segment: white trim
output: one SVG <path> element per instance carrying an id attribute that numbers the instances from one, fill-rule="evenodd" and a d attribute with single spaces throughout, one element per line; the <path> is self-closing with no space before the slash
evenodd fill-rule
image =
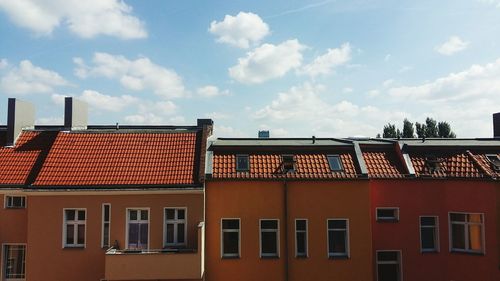
<path id="1" fill-rule="evenodd" d="M 423 253 L 439 253 L 440 251 L 439 227 L 439 216 L 435 215 L 423 215 L 419 216 L 419 224 L 420 252 Z M 432 249 L 423 249 L 422 244 L 422 229 L 421 218 L 423 218 L 424 217 L 431 217 L 435 218 L 434 233 L 434 237 L 435 249 L 431 250 Z M 431 227 L 425 226 L 425 228 L 429 228 Z"/>
<path id="2" fill-rule="evenodd" d="M 221 258 L 241 258 L 241 227 L 242 227 L 240 218 L 221 218 L 220 221 L 220 248 Z M 238 235 L 238 253 L 236 254 L 224 254 L 224 247 L 223 236 L 224 232 L 237 232 L 233 230 L 234 229 L 224 231 L 222 221 L 225 220 L 238 220 L 239 226 L 238 231 L 237 229 Z"/>
<path id="3" fill-rule="evenodd" d="M 280 220 L 275 218 L 265 218 L 263 219 L 259 219 L 259 252 L 260 258 L 280 258 Z M 277 253 L 275 254 L 263 254 L 262 251 L 262 233 L 261 222 L 264 221 L 276 221 L 277 223 L 277 227 L 276 231 L 272 230 L 266 231 L 267 232 L 276 232 Z"/>
<path id="4" fill-rule="evenodd" d="M 148 207 L 127 207 L 126 209 L 125 216 L 126 222 L 125 243 L 124 249 L 130 249 L 128 248 L 129 242 L 129 215 L 129 211 L 132 210 L 139 210 L 144 211 L 142 210 L 147 210 L 148 214 L 148 235 L 147 246 L 146 250 L 149 250 L 150 246 L 150 237 L 151 215 L 150 208 Z M 140 215 L 141 214 L 138 214 L 138 219 Z"/>
<path id="5" fill-rule="evenodd" d="M 308 232 L 309 229 L 308 224 L 308 219 L 302 218 L 296 218 L 294 221 L 294 226 L 295 230 L 294 234 L 295 246 L 295 257 L 298 258 L 308 258 L 309 256 L 308 251 L 309 253 L 308 240 L 309 237 Z M 305 231 L 300 231 L 305 233 L 305 255 L 298 255 L 298 249 L 297 232 L 298 234 L 297 227 L 297 221 L 300 220 L 304 220 L 305 222 Z"/>
<path id="6" fill-rule="evenodd" d="M 87 223 L 88 215 L 87 208 L 63 208 L 63 212 L 62 213 L 63 217 L 63 221 L 62 225 L 63 229 L 62 242 L 62 247 L 63 249 L 68 248 L 86 248 L 87 236 Z M 67 236 L 66 229 L 66 211 L 68 210 L 74 210 L 75 212 L 75 221 L 80 221 L 76 218 L 78 218 L 78 212 L 83 210 L 85 213 L 84 228 L 85 226 L 84 233 L 84 244 L 76 244 L 70 245 L 72 244 L 66 244 L 66 234 Z M 77 227 L 75 227 L 74 232 L 77 233 L 78 231 Z M 75 234 L 74 239 L 77 239 L 77 236 Z M 74 224 L 77 225 L 79 224 Z"/>
<path id="7" fill-rule="evenodd" d="M 326 223 L 327 237 L 327 257 L 329 258 L 333 258 L 337 257 L 341 258 L 343 257 L 350 258 L 350 234 L 349 230 L 350 226 L 350 222 L 348 218 L 327 218 Z M 346 255 L 342 254 L 340 254 L 330 253 L 329 245 L 330 245 L 329 237 L 329 233 L 330 229 L 328 223 L 331 220 L 345 220 L 346 222 L 346 237 L 345 241 L 346 245 L 345 244 L 346 250 Z M 337 230 L 341 230 L 333 228 L 332 231 Z"/>
<path id="8" fill-rule="evenodd" d="M 24 257 L 25 261 L 24 265 L 25 277 L 27 276 L 27 271 L 26 262 L 27 252 L 28 250 L 27 243 L 2 243 L 1 246 L 1 254 L 0 252 L 1 257 L 1 261 L 2 263 L 0 267 L 0 280 L 4 281 L 24 281 L 27 279 L 26 278 L 6 279 L 4 279 L 4 274 L 6 269 L 5 266 L 6 262 L 5 258 L 5 246 L 10 246 L 23 245 L 25 246 L 25 250 Z"/>
<path id="9" fill-rule="evenodd" d="M 103 203 L 101 206 L 102 213 L 101 228 L 101 248 L 108 247 L 108 249 L 111 245 L 111 203 Z M 108 225 L 108 244 L 106 247 L 104 244 L 104 226 L 106 222 L 104 218 L 105 214 L 105 206 L 109 206 L 109 220 L 107 221 Z"/>
<path id="10" fill-rule="evenodd" d="M 188 217 L 188 208 L 186 207 L 164 207 L 163 210 L 163 247 L 176 246 L 185 246 L 187 245 Z M 184 223 L 184 241 L 185 242 L 181 243 L 176 242 L 167 244 L 166 239 L 167 241 L 166 236 L 167 222 L 166 211 L 167 209 L 171 209 L 175 210 L 175 215 L 179 214 L 177 210 L 184 210 L 184 217 L 183 222 L 174 222 L 174 241 L 178 240 L 177 234 L 178 224 L 180 223 Z M 173 220 L 176 221 L 180 221 L 177 219 Z"/>
<path id="11" fill-rule="evenodd" d="M 403 263 L 402 258 L 403 260 L 402 254 L 402 250 L 376 250 L 375 253 L 375 258 L 376 268 L 375 266 L 376 274 L 376 280 L 378 281 L 378 263 L 379 265 L 378 258 L 378 253 L 381 252 L 398 252 L 398 258 L 400 280 L 398 281 L 403 281 Z M 385 264 L 394 264 L 392 263 L 391 263 L 385 262 Z M 382 263 L 383 265 L 384 263 L 384 262 Z"/>
<path id="12" fill-rule="evenodd" d="M 4 209 L 26 209 L 27 205 L 27 197 L 28 196 L 17 193 L 8 193 L 4 194 Z M 20 197 L 24 198 L 24 205 L 21 207 L 8 207 L 7 205 L 8 201 L 8 197 Z"/>
<path id="13" fill-rule="evenodd" d="M 400 218 L 400 208 L 398 207 L 376 207 L 375 218 L 377 222 L 399 222 Z M 378 214 L 378 210 L 395 210 L 396 214 L 395 218 L 391 217 L 379 217 Z"/>
<path id="14" fill-rule="evenodd" d="M 469 212 L 453 211 L 449 211 L 448 214 L 448 224 L 449 252 L 467 253 L 472 254 L 479 254 L 486 255 L 485 227 L 485 214 L 480 212 Z M 451 214 L 477 215 L 481 215 L 482 222 L 479 224 L 481 227 L 481 241 L 482 249 L 479 251 L 472 250 L 466 248 L 470 248 L 470 245 L 468 245 L 469 236 L 468 225 L 473 224 L 478 225 L 478 223 L 471 223 L 467 221 L 463 223 L 464 227 L 465 234 L 464 239 L 466 249 L 460 249 L 452 247 L 452 229 Z M 455 223 L 458 224 L 463 224 L 461 223 Z"/>

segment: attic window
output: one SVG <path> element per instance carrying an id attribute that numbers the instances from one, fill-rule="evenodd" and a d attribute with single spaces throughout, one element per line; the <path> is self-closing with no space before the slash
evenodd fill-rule
<path id="1" fill-rule="evenodd" d="M 239 171 L 249 171 L 249 156 L 247 155 L 237 155 L 236 158 L 236 170 Z"/>
<path id="2" fill-rule="evenodd" d="M 488 160 L 489 160 L 491 164 L 493 169 L 496 171 L 500 171 L 500 158 L 495 154 L 487 154 L 486 156 Z"/>
<path id="3" fill-rule="evenodd" d="M 425 160 L 426 166 L 428 169 L 430 173 L 432 173 L 442 171 L 443 168 L 442 163 L 445 161 L 442 159 L 437 158 L 435 155 L 427 155 Z"/>
<path id="4" fill-rule="evenodd" d="M 283 172 L 286 173 L 292 171 L 294 171 L 294 156 L 292 155 L 282 155 L 282 164 Z"/>
<path id="5" fill-rule="evenodd" d="M 343 171 L 343 168 L 341 160 L 339 155 L 328 155 L 327 157 L 328 161 L 331 171 L 340 172 L 338 171 Z"/>

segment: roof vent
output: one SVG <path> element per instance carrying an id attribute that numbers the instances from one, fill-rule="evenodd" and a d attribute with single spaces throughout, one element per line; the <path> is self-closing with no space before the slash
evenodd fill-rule
<path id="1" fill-rule="evenodd" d="M 261 139 L 266 139 L 270 138 L 270 134 L 269 130 L 262 130 L 258 132 L 258 138 Z"/>
<path id="2" fill-rule="evenodd" d="M 15 99 L 16 98 L 9 98 L 8 101 L 7 131 L 6 146 L 14 146 L 17 139 L 21 133 L 22 129 L 34 129 L 35 113 L 35 109 L 34 105 L 28 102 Z"/>
<path id="3" fill-rule="evenodd" d="M 293 172 L 294 170 L 294 166 L 295 162 L 294 157 L 293 155 L 282 155 L 282 169 L 283 173 Z"/>
<path id="4" fill-rule="evenodd" d="M 316 140 L 316 137 L 314 136 L 312 136 L 312 144 L 315 144 Z"/>
<path id="5" fill-rule="evenodd" d="M 489 161 L 491 164 L 492 169 L 495 171 L 500 172 L 500 159 L 498 155 L 494 154 L 487 154 L 486 156 Z"/>
<path id="6" fill-rule="evenodd" d="M 427 155 L 425 160 L 425 164 L 429 172 L 431 173 L 443 171 L 444 167 L 443 166 L 444 159 L 437 158 L 435 155 Z"/>
<path id="7" fill-rule="evenodd" d="M 65 97 L 65 105 L 64 126 L 65 128 L 72 131 L 77 130 L 86 130 L 88 122 L 88 107 L 87 103 L 70 97 Z"/>

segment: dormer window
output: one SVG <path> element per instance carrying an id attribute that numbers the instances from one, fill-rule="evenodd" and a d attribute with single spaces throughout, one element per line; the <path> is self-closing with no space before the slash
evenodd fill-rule
<path id="1" fill-rule="evenodd" d="M 283 172 L 285 173 L 289 172 L 294 171 L 294 156 L 292 155 L 282 155 L 282 164 Z"/>
<path id="2" fill-rule="evenodd" d="M 328 155 L 327 157 L 330 168 L 330 170 L 335 172 L 339 172 L 343 171 L 343 168 L 341 160 L 339 155 Z"/>
<path id="3" fill-rule="evenodd" d="M 236 171 L 240 172 L 249 171 L 249 156 L 247 155 L 237 155 L 236 158 Z"/>
<path id="4" fill-rule="evenodd" d="M 493 170 L 498 171 L 500 171 L 500 158 L 495 154 L 487 154 L 486 156 L 489 161 L 490 162 L 493 169 Z"/>
<path id="5" fill-rule="evenodd" d="M 427 155 L 425 160 L 426 166 L 428 169 L 430 173 L 438 172 L 442 171 L 443 168 L 442 163 L 445 161 L 442 159 L 437 158 L 435 155 Z"/>

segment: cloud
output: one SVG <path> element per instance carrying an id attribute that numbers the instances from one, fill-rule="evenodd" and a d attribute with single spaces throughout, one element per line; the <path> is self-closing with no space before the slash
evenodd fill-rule
<path id="1" fill-rule="evenodd" d="M 2 58 L 1 60 L 0 58 L 0 69 L 6 68 L 8 65 L 8 63 L 7 59 Z"/>
<path id="2" fill-rule="evenodd" d="M 64 124 L 64 119 L 61 117 L 44 117 L 36 119 L 35 124 L 40 125 L 60 125 Z"/>
<path id="3" fill-rule="evenodd" d="M 216 40 L 221 43 L 224 43 L 241 48 L 248 48 L 252 45 L 256 45 L 266 36 L 270 33 L 269 27 L 258 15 L 253 13 L 239 12 L 236 16 L 226 15 L 222 22 L 212 21 L 210 25 L 209 32 L 219 37 Z"/>
<path id="4" fill-rule="evenodd" d="M 303 57 L 301 52 L 306 46 L 301 45 L 297 39 L 293 39 L 284 42 L 278 45 L 268 44 L 264 44 L 250 52 L 248 52 L 246 57 L 240 58 L 238 60 L 238 64 L 230 68 L 229 69 L 229 76 L 239 82 L 247 84 L 255 84 L 262 83 L 266 81 L 284 76 L 288 71 L 300 67 Z"/>
<path id="5" fill-rule="evenodd" d="M 161 101 L 157 102 L 149 101 L 142 101 L 138 103 L 138 108 L 137 113 L 125 116 L 124 120 L 132 124 L 148 124 L 157 125 L 170 123 L 173 124 L 185 124 L 185 119 L 181 116 L 174 116 L 177 111 L 177 106 L 173 102 L 169 101 Z"/>
<path id="6" fill-rule="evenodd" d="M 494 5 L 498 8 L 500 8 L 500 0 L 479 0 L 477 1 L 489 4 Z"/>
<path id="7" fill-rule="evenodd" d="M 230 95 L 230 91 L 226 90 L 221 91 L 218 87 L 212 85 L 208 85 L 203 87 L 198 88 L 196 92 L 200 97 L 209 98 L 220 96 L 226 96 Z"/>
<path id="8" fill-rule="evenodd" d="M 326 75 L 331 73 L 335 67 L 342 65 L 350 61 L 351 57 L 351 48 L 349 43 L 344 43 L 340 48 L 328 49 L 326 53 L 322 55 L 315 58 L 313 62 L 309 64 L 304 66 L 299 72 L 299 73 L 308 75 L 314 77 L 320 75 Z"/>
<path id="9" fill-rule="evenodd" d="M 349 93 L 353 92 L 353 88 L 349 87 L 345 87 L 342 89 L 343 93 Z"/>
<path id="10" fill-rule="evenodd" d="M 136 17 L 132 15 L 132 7 L 120 0 L 88 0 L 84 1 L 76 0 L 47 0 L 43 1 L 31 0 L 0 0 L 0 8 L 6 12 L 12 22 L 19 26 L 30 30 L 38 35 L 50 35 L 56 27 L 63 26 L 67 27 L 71 32 L 82 38 L 92 38 L 98 35 L 105 35 L 112 36 L 124 39 L 129 39 L 144 38 L 148 36 L 143 22 Z"/>
<path id="11" fill-rule="evenodd" d="M 156 94 L 165 98 L 175 98 L 184 97 L 188 95 L 181 77 L 174 71 L 153 63 L 146 57 L 142 57 L 135 60 L 129 60 L 123 56 L 104 53 L 95 53 L 92 62 L 93 66 L 87 66 L 82 58 L 74 58 L 73 60 L 76 65 L 75 71 L 75 75 L 83 79 L 89 77 L 102 77 L 119 80 L 122 86 L 130 90 L 135 91 L 151 90 Z"/>
<path id="12" fill-rule="evenodd" d="M 18 67 L 14 67 L 7 72 L 0 80 L 0 89 L 3 93 L 11 95 L 35 94 L 44 93 L 49 93 L 53 92 L 55 87 L 71 85 L 67 81 L 56 72 L 33 65 L 31 61 L 27 60 L 24 60 L 20 62 Z"/>
<path id="13" fill-rule="evenodd" d="M 392 85 L 392 83 L 393 85 L 395 81 L 392 79 L 388 79 L 386 80 L 382 83 L 383 87 L 388 87 Z"/>
<path id="14" fill-rule="evenodd" d="M 447 41 L 440 45 L 435 47 L 435 50 L 439 53 L 443 55 L 450 56 L 454 54 L 464 50 L 468 47 L 469 43 L 470 42 L 463 41 L 460 37 L 456 36 L 451 36 Z"/>
<path id="15" fill-rule="evenodd" d="M 121 112 L 125 107 L 130 106 L 138 102 L 138 99 L 129 95 L 115 96 L 106 95 L 92 90 L 85 90 L 78 98 L 88 103 L 92 107 L 101 110 L 109 111 L 114 112 Z"/>
<path id="16" fill-rule="evenodd" d="M 213 133 L 210 139 L 214 139 L 218 137 L 245 137 L 246 135 L 241 130 L 237 129 L 234 128 L 230 126 L 218 125 L 219 126 L 214 126 Z"/>
<path id="17" fill-rule="evenodd" d="M 214 120 L 219 120 L 228 119 L 230 116 L 227 114 L 219 112 L 210 112 L 212 113 L 207 113 L 205 116 Z"/>

